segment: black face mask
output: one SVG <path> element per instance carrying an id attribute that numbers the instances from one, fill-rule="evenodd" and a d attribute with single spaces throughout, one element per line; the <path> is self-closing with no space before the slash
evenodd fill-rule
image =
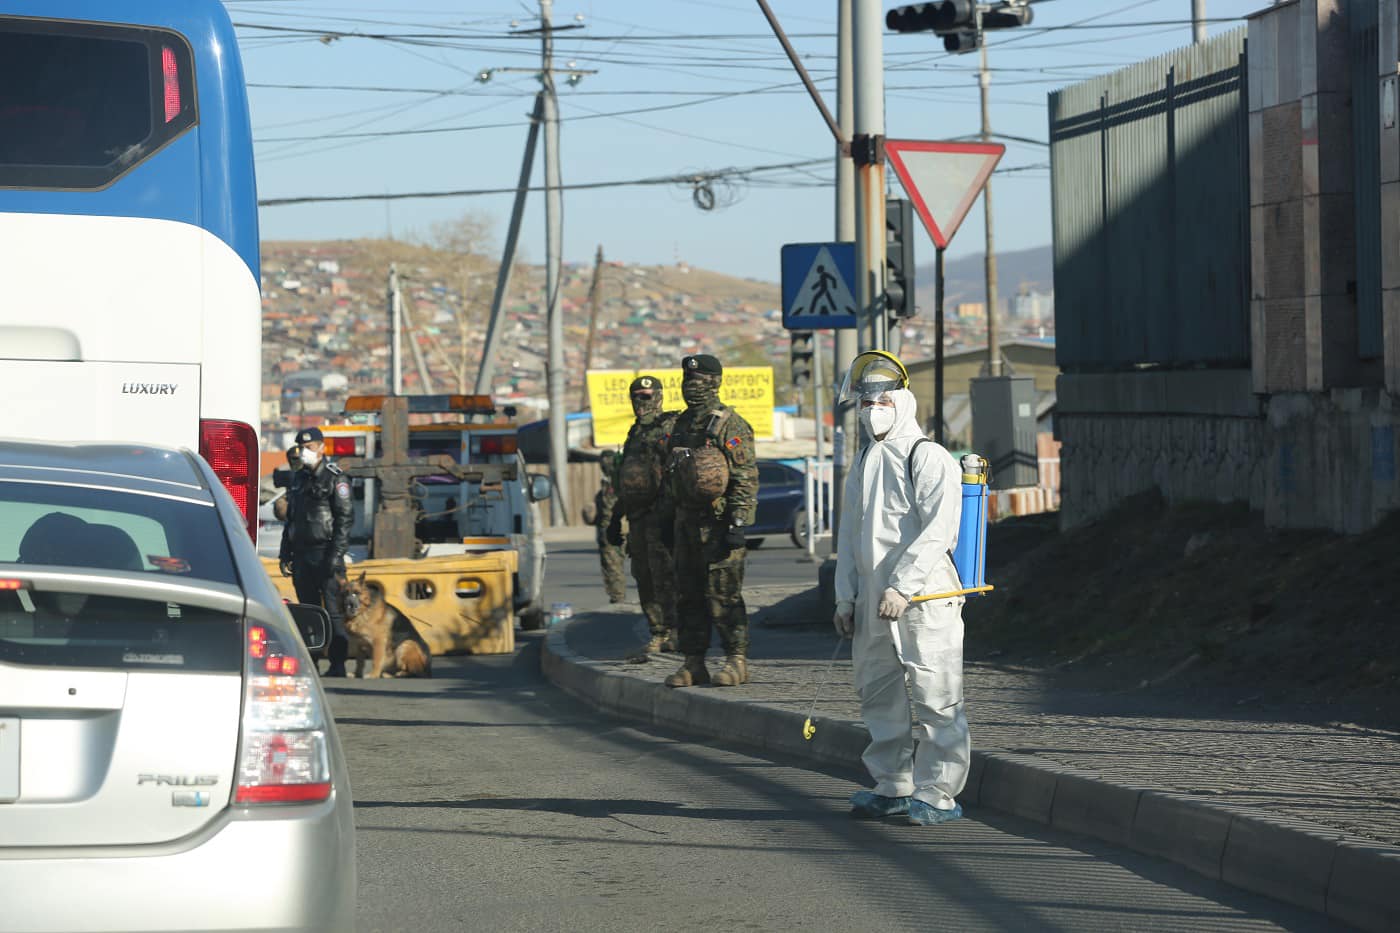
<path id="1" fill-rule="evenodd" d="M 634 414 L 638 419 L 646 419 L 660 413 L 662 406 L 662 399 L 658 393 L 648 397 L 632 396 L 631 402 Z"/>
<path id="2" fill-rule="evenodd" d="M 719 390 L 719 380 L 703 376 L 685 379 L 682 384 L 682 396 L 689 407 L 701 407 L 717 402 Z"/>

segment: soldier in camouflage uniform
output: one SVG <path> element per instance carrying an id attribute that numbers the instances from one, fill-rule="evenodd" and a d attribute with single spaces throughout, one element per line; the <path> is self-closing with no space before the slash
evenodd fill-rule
<path id="1" fill-rule="evenodd" d="M 682 667 L 664 681 L 670 687 L 701 685 L 735 686 L 747 682 L 748 619 L 742 591 L 746 552 L 745 528 L 754 522 L 759 482 L 752 428 L 741 416 L 718 401 L 723 367 L 717 358 L 704 354 L 684 358 L 682 390 L 687 406 L 674 425 L 668 448 L 669 491 L 676 517 L 673 525 L 680 647 L 686 658 Z M 712 678 L 704 664 L 713 628 L 717 629 L 726 658 L 723 667 Z"/>
<path id="2" fill-rule="evenodd" d="M 600 487 L 595 496 L 593 522 L 596 529 L 595 539 L 599 550 L 603 581 L 611 603 L 619 603 L 625 600 L 626 591 L 623 540 L 612 543 L 609 539 L 609 531 L 616 515 L 619 519 L 621 514 L 617 489 L 617 473 L 620 462 L 620 455 L 610 450 L 601 457 L 602 477 Z"/>
<path id="3" fill-rule="evenodd" d="M 625 513 L 628 524 L 627 544 L 634 578 L 649 631 L 649 642 L 627 659 L 641 664 L 660 651 L 676 652 L 678 645 L 673 557 L 670 547 L 663 543 L 661 523 L 673 518 L 664 501 L 662 480 L 667 446 L 678 413 L 663 411 L 663 391 L 660 379 L 644 375 L 632 381 L 628 391 L 636 418 L 623 447 L 617 486 L 623 507 L 614 513 L 612 526 L 608 530 L 608 541 L 622 543 L 622 518 Z"/>

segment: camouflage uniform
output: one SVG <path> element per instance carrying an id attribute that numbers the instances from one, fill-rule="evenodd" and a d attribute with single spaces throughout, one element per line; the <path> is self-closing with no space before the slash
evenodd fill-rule
<path id="1" fill-rule="evenodd" d="M 643 376 L 633 381 L 630 392 L 636 418 L 622 450 L 618 484 L 629 531 L 627 541 L 632 570 L 649 631 L 649 644 L 628 659 L 643 662 L 653 652 L 677 649 L 677 626 L 673 556 L 662 532 L 662 524 L 674 520 L 663 495 L 662 477 L 669 440 L 678 412 L 663 412 L 663 397 L 660 381 L 651 376 Z"/>
<path id="2" fill-rule="evenodd" d="M 611 602 L 622 602 L 626 595 L 626 586 L 624 570 L 624 546 L 610 544 L 606 539 L 607 530 L 620 506 L 616 485 L 616 454 L 605 454 L 601 464 L 603 468 L 601 485 L 595 496 L 595 538 L 599 551 L 604 585 Z"/>
<path id="3" fill-rule="evenodd" d="M 754 522 L 759 484 L 752 427 L 741 416 L 719 403 L 720 363 L 711 356 L 691 356 L 683 361 L 688 408 L 677 418 L 668 446 L 670 493 L 674 508 L 675 559 L 680 646 L 687 663 L 666 681 L 669 686 L 699 685 L 711 680 L 703 662 L 711 640 L 711 627 L 717 629 L 726 658 L 725 668 L 713 677 L 716 685 L 736 685 L 747 681 L 748 619 L 742 592 L 746 552 L 742 530 Z M 675 468 L 675 451 L 713 447 L 722 452 L 729 472 L 725 492 L 709 502 L 697 502 L 692 491 L 685 488 Z"/>

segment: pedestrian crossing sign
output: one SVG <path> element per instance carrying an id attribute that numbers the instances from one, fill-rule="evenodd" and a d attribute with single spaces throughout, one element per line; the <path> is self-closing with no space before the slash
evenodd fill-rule
<path id="1" fill-rule="evenodd" d="M 857 327 L 857 304 L 853 285 L 856 281 L 856 256 L 854 243 L 828 243 L 786 244 L 781 249 L 781 262 L 784 327 L 791 330 L 819 330 L 853 328 Z"/>

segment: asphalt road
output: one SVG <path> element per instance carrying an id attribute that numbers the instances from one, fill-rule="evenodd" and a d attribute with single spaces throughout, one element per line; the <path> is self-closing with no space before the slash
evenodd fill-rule
<path id="1" fill-rule="evenodd" d="M 430 931 L 875 930 L 1328 930 L 1322 919 L 1196 876 L 1181 868 L 982 810 L 945 827 L 852 821 L 844 803 L 860 775 L 790 766 L 738 748 L 713 747 L 596 715 L 543 680 L 538 671 L 538 637 L 530 636 L 514 656 L 438 659 L 431 681 L 340 682 L 329 686 L 352 774 L 358 830 L 361 929 Z M 549 597 L 585 608 L 602 602 L 595 553 L 585 546 L 555 545 L 551 555 Z M 751 581 L 815 571 L 789 548 L 754 553 Z"/>

